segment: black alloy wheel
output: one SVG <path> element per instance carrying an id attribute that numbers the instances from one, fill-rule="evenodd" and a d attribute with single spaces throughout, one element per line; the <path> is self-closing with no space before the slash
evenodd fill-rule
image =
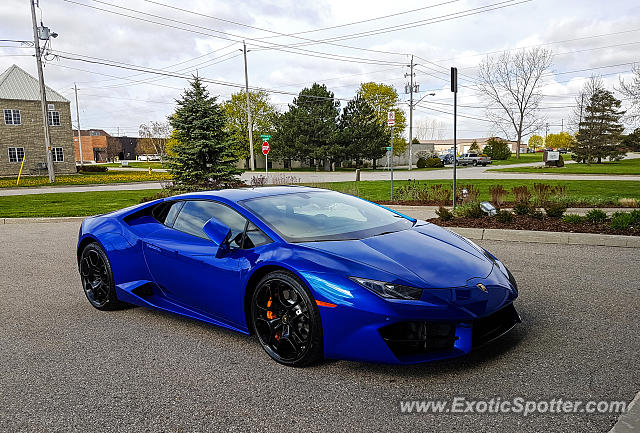
<path id="1" fill-rule="evenodd" d="M 89 244 L 83 249 L 79 262 L 79 269 L 82 283 L 85 294 L 90 303 L 96 308 L 102 310 L 111 310 L 122 306 L 122 304 L 117 298 L 115 292 L 115 288 L 112 270 L 108 259 L 104 251 L 98 243 L 93 242 Z"/>
<path id="2" fill-rule="evenodd" d="M 252 296 L 251 311 L 253 328 L 263 349 L 276 361 L 285 365 L 300 367 L 316 362 L 322 358 L 322 328 L 318 308 L 309 291 L 294 275 L 283 271 L 278 271 L 267 274 L 259 283 Z"/>

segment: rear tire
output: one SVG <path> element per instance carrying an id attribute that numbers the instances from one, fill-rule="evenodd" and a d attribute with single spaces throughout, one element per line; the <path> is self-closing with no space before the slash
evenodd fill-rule
<path id="1" fill-rule="evenodd" d="M 122 307 L 126 305 L 117 299 L 112 269 L 109 261 L 102 247 L 96 242 L 92 242 L 85 247 L 81 254 L 79 264 L 79 270 L 84 291 L 87 298 L 93 307 L 99 310 L 114 310 Z"/>
<path id="2" fill-rule="evenodd" d="M 251 303 L 251 315 L 252 325 L 260 344 L 270 357 L 277 362 L 287 366 L 302 367 L 320 361 L 323 356 L 323 346 L 322 325 L 318 307 L 309 290 L 295 275 L 285 271 L 274 271 L 262 278 L 253 293 Z"/>
<path id="3" fill-rule="evenodd" d="M 477 166 L 478 164 L 477 160 L 474 160 L 473 162 L 473 166 Z"/>

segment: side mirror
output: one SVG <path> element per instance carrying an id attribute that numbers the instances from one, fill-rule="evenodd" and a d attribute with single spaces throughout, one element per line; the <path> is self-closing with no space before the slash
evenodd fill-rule
<path id="1" fill-rule="evenodd" d="M 229 241 L 232 234 L 231 229 L 215 218 L 212 218 L 207 221 L 203 227 L 203 231 L 211 241 L 215 244 L 218 249 L 216 255 L 217 258 L 225 254 L 230 249 Z"/>

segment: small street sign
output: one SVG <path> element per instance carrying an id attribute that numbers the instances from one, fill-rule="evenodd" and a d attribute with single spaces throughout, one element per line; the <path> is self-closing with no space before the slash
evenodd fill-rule
<path id="1" fill-rule="evenodd" d="M 390 151 L 391 149 L 390 145 L 389 147 L 388 145 L 386 148 L 387 151 Z"/>
<path id="2" fill-rule="evenodd" d="M 269 141 L 271 137 L 271 135 L 261 134 L 260 137 L 263 141 Z"/>
<path id="3" fill-rule="evenodd" d="M 270 148 L 269 143 L 266 141 L 264 141 L 262 145 L 262 151 L 264 155 L 268 155 Z"/>
<path id="4" fill-rule="evenodd" d="M 388 116 L 387 125 L 390 126 L 394 126 L 395 124 L 395 113 L 394 111 L 390 111 L 388 112 Z"/>

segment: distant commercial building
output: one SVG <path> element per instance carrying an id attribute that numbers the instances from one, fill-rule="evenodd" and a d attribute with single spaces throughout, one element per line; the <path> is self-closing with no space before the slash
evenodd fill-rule
<path id="1" fill-rule="evenodd" d="M 107 162 L 107 141 L 110 136 L 108 133 L 101 129 L 89 129 L 87 130 L 81 130 L 82 152 L 83 156 L 82 161 L 85 162 Z M 80 144 L 78 138 L 78 131 L 74 129 L 73 134 L 75 157 L 77 162 L 81 162 L 80 153 Z"/>
<path id="2" fill-rule="evenodd" d="M 23 175 L 47 173 L 44 131 L 39 85 L 38 80 L 14 64 L 0 75 L 0 109 L 2 116 L 0 123 L 0 175 L 10 176 L 18 174 L 24 157 Z M 48 117 L 53 165 L 56 173 L 76 173 L 70 106 L 69 101 L 53 89 L 46 87 L 46 95 L 48 106 Z"/>

